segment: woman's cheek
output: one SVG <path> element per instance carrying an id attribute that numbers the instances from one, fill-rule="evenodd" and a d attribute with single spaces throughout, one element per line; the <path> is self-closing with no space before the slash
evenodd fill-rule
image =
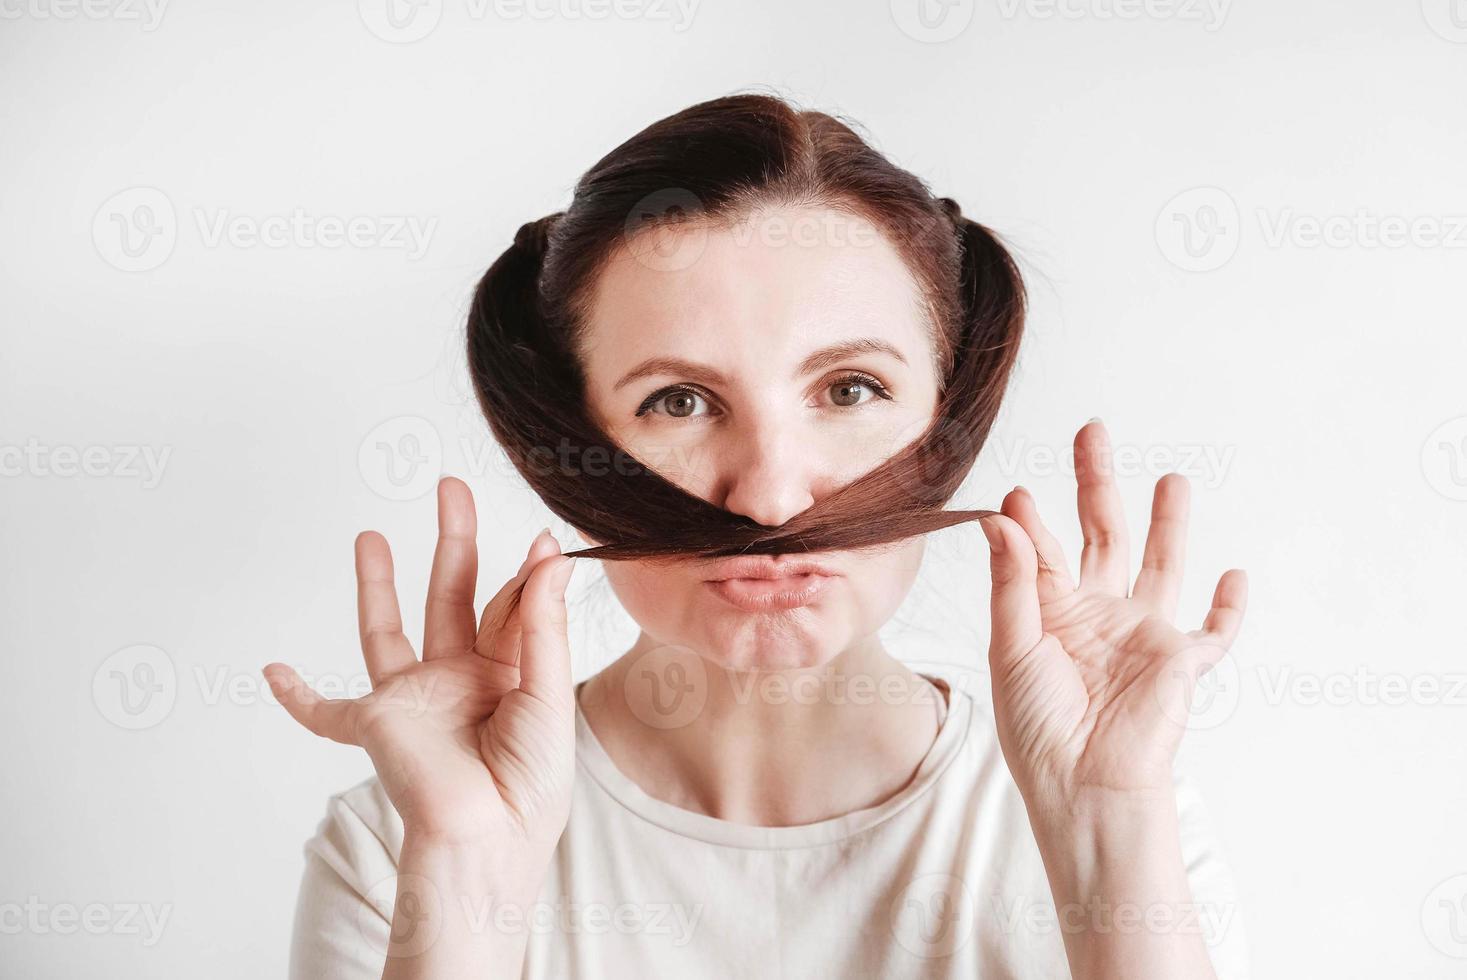
<path id="1" fill-rule="evenodd" d="M 888 553 L 860 566 L 863 576 L 860 586 L 860 607 L 863 613 L 874 621 L 873 630 L 889 619 L 909 593 L 918 575 L 925 547 L 925 539 L 917 538 Z"/>
<path id="2" fill-rule="evenodd" d="M 682 579 L 665 571 L 643 568 L 633 563 L 607 562 L 607 578 L 619 600 L 628 613 L 650 636 L 666 636 L 675 629 L 675 617 L 695 598 L 687 594 L 688 584 Z"/>

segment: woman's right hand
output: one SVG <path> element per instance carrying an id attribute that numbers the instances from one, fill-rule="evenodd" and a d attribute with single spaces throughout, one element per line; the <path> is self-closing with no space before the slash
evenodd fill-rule
<path id="1" fill-rule="evenodd" d="M 545 868 L 569 817 L 574 767 L 574 704 L 563 595 L 574 566 L 546 531 L 534 541 L 520 570 L 488 604 L 477 626 L 473 603 L 477 570 L 476 519 L 472 495 L 464 482 L 448 477 L 438 485 L 439 532 L 427 598 L 422 661 L 402 631 L 390 550 L 381 534 L 364 531 L 355 542 L 361 644 L 373 691 L 359 699 L 321 699 L 290 667 L 274 662 L 263 669 L 271 688 L 293 718 L 315 734 L 366 749 L 389 798 L 403 820 L 406 838 L 449 846 L 484 844 L 528 871 Z M 510 613 L 509 598 L 526 577 L 520 604 Z"/>

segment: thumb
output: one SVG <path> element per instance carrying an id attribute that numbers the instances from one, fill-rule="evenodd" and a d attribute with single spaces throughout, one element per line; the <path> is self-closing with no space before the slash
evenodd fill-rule
<path id="1" fill-rule="evenodd" d="M 525 585 L 519 610 L 521 688 L 539 701 L 556 704 L 568 698 L 571 686 L 571 668 L 568 642 L 565 591 L 575 567 L 575 560 L 561 556 L 546 557 L 536 565 Z"/>
<path id="2" fill-rule="evenodd" d="M 992 583 L 990 661 L 994 668 L 1012 664 L 1037 645 L 1043 639 L 1043 628 L 1037 589 L 1037 556 L 1032 540 L 1018 523 L 1000 513 L 979 519 L 991 548 L 991 575 Z"/>
<path id="3" fill-rule="evenodd" d="M 360 745 L 354 734 L 354 710 L 357 702 L 347 699 L 325 699 L 311 689 L 294 669 L 288 665 L 276 662 L 268 665 L 262 671 L 273 694 L 294 720 L 314 734 L 345 744 Z"/>

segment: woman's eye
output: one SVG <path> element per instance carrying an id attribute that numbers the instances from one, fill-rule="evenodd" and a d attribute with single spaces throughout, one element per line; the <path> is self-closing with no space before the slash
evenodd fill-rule
<path id="1" fill-rule="evenodd" d="M 698 392 L 687 388 L 673 388 L 663 390 L 653 394 L 637 410 L 636 415 L 641 416 L 650 411 L 676 418 L 686 418 L 694 415 L 696 402 L 703 398 Z"/>
<path id="2" fill-rule="evenodd" d="M 638 418 L 649 413 L 661 414 L 674 419 L 690 418 L 700 415 L 718 415 L 717 411 L 702 393 L 689 387 L 675 386 L 657 391 L 644 400 L 635 413 Z M 838 408 L 857 408 L 871 401 L 871 396 L 889 400 L 893 397 L 884 386 L 874 378 L 863 374 L 856 374 L 833 380 L 826 385 L 833 405 Z M 703 412 L 698 411 L 699 401 L 706 406 Z"/>

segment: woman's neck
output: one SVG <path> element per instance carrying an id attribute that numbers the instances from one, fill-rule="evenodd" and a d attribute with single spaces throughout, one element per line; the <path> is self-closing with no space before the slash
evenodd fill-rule
<path id="1" fill-rule="evenodd" d="M 644 635 L 629 652 L 586 682 L 578 695 L 587 722 L 617 768 L 652 797 L 717 819 L 762 826 L 789 826 L 815 822 L 879 804 L 908 784 L 937 736 L 940 692 L 889 655 L 874 636 L 818 667 L 756 672 L 730 672 L 705 661 L 670 661 L 657 652 L 666 649 Z"/>

